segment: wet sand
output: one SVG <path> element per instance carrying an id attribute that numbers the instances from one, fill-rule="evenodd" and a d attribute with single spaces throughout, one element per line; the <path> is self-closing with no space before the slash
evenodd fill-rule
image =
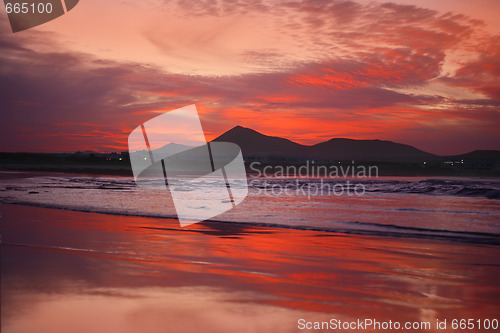
<path id="1" fill-rule="evenodd" d="M 500 246 L 418 238 L 382 237 L 279 228 L 256 227 L 251 225 L 208 222 L 180 228 L 176 220 L 121 216 L 4 204 L 2 208 L 2 272 L 2 333 L 117 332 L 300 332 L 297 320 L 315 321 L 371 319 L 382 321 L 429 321 L 434 332 L 436 320 L 468 319 L 500 319 Z"/>

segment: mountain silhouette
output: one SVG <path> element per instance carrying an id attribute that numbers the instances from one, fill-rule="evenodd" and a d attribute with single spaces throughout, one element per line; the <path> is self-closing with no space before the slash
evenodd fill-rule
<path id="1" fill-rule="evenodd" d="M 359 140 L 340 138 L 335 138 L 328 141 L 311 146 L 312 153 L 312 157 L 346 160 L 356 160 L 380 162 L 407 162 L 411 163 L 434 159 L 438 156 L 425 152 L 409 145 L 397 143 L 391 141 L 373 140 Z"/>
<path id="2" fill-rule="evenodd" d="M 245 158 L 253 157 L 292 158 L 300 160 L 311 159 L 338 161 L 346 161 L 350 160 L 359 161 L 405 163 L 421 163 L 425 161 L 436 161 L 445 158 L 453 158 L 457 159 L 464 158 L 493 157 L 498 158 L 500 151 L 476 151 L 461 155 L 447 156 L 440 156 L 426 152 L 409 145 L 383 140 L 360 140 L 341 138 L 333 138 L 327 141 L 313 145 L 303 145 L 284 138 L 268 136 L 251 129 L 240 126 L 236 126 L 213 140 L 231 142 L 239 145 Z"/>
<path id="3" fill-rule="evenodd" d="M 477 150 L 464 154 L 447 156 L 447 158 L 451 160 L 468 159 L 481 159 L 500 160 L 500 151 L 496 150 Z"/>
<path id="4" fill-rule="evenodd" d="M 238 144 L 242 150 L 243 156 L 296 156 L 303 157 L 303 155 L 307 153 L 308 146 L 305 146 L 284 138 L 264 135 L 252 129 L 243 127 L 238 125 L 213 140 L 213 141 L 226 142 L 230 142 Z"/>

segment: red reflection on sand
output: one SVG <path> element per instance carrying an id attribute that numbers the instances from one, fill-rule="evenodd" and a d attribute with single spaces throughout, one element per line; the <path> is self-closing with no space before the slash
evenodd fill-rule
<path id="1" fill-rule="evenodd" d="M 500 272 L 496 262 L 500 252 L 498 247 L 412 238 L 376 237 L 328 233 L 304 230 L 267 228 L 241 224 L 207 222 L 180 229 L 176 220 L 146 218 L 75 212 L 4 204 L 2 226 L 2 262 L 3 324 L 25 333 L 36 325 L 47 328 L 68 327 L 84 324 L 89 316 L 110 332 L 118 332 L 123 322 L 112 324 L 112 320 L 131 321 L 135 326 L 147 319 L 153 327 L 178 327 L 181 318 L 190 318 L 195 327 L 204 324 L 219 325 L 207 317 L 215 316 L 219 322 L 228 322 L 223 331 L 242 329 L 243 325 L 270 332 L 278 326 L 294 328 L 299 317 L 314 320 L 372 318 L 379 320 L 427 320 L 435 322 L 436 318 L 461 318 L 473 315 L 477 318 L 493 318 L 498 312 L 500 289 L 496 278 Z M 138 313 L 133 319 L 126 319 L 131 312 Z M 268 318 L 269 311 L 281 316 Z M 238 321 L 230 320 L 236 310 Z M 65 316 L 73 318 L 71 323 L 64 321 Z"/>

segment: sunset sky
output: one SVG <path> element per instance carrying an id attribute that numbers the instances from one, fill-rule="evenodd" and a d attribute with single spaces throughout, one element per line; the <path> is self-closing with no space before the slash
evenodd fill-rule
<path id="1" fill-rule="evenodd" d="M 366 1 L 234 1 L 230 0 L 168 1 L 82 0 L 72 11 L 46 24 L 22 32 L 12 33 L 4 7 L 0 11 L 0 106 L 2 117 L 0 125 L 0 151 L 52 152 L 86 150 L 107 151 L 127 151 L 127 135 L 139 124 L 165 111 L 196 103 L 207 138 L 212 139 L 236 125 L 252 128 L 265 134 L 284 137 L 303 144 L 313 144 L 337 137 L 360 139 L 384 139 L 412 145 L 420 149 L 441 155 L 463 153 L 478 149 L 500 149 L 500 1 L 435 0 L 382 2 Z"/>

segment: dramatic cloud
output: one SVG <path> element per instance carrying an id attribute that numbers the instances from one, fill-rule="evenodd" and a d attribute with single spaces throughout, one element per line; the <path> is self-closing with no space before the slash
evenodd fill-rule
<path id="1" fill-rule="evenodd" d="M 1 151 L 67 151 L 91 149 L 104 151 L 125 150 L 129 131 L 160 112 L 193 103 L 197 103 L 209 140 L 238 124 L 273 135 L 284 136 L 302 143 L 310 144 L 336 137 L 387 139 L 410 144 L 434 153 L 451 154 L 477 149 L 500 149 L 500 88 L 498 79 L 500 72 L 500 36 L 487 33 L 483 21 L 455 12 L 442 12 L 416 6 L 387 3 L 340 1 L 181 1 L 177 3 L 154 1 L 132 4 L 112 1 L 101 6 L 115 5 L 117 16 L 106 21 L 98 15 L 91 21 L 97 25 L 86 30 L 94 0 L 89 0 L 87 4 L 49 25 L 16 34 L 11 33 L 5 18 L 0 19 L 0 105 L 3 120 L 0 126 Z"/>

